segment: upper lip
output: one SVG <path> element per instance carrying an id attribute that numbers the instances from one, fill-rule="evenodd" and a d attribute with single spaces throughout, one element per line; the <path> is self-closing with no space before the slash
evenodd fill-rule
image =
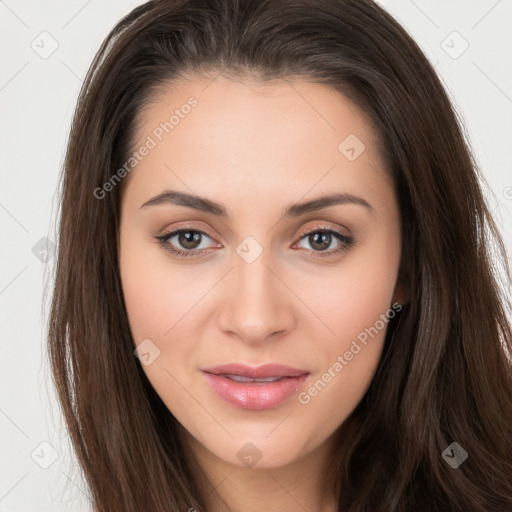
<path id="1" fill-rule="evenodd" d="M 308 371 L 295 368 L 286 365 L 276 364 L 265 364 L 260 366 L 254 367 L 236 363 L 232 363 L 213 367 L 205 368 L 202 371 L 209 373 L 218 375 L 223 374 L 237 375 L 252 378 L 283 377 L 296 377 L 309 373 Z"/>

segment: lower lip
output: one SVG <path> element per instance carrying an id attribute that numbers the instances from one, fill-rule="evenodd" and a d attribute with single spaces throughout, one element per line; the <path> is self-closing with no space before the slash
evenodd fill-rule
<path id="1" fill-rule="evenodd" d="M 277 407 L 295 393 L 305 381 L 308 375 L 306 374 L 296 377 L 286 377 L 278 381 L 262 383 L 243 383 L 218 375 L 203 372 L 210 386 L 220 397 L 233 406 L 244 409 L 257 410 L 263 410 Z"/>

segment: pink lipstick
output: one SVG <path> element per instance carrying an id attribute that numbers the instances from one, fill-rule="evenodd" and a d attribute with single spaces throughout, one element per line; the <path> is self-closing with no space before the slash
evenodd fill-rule
<path id="1" fill-rule="evenodd" d="M 308 371 L 277 364 L 267 364 L 256 367 L 252 367 L 241 364 L 229 364 L 208 368 L 202 370 L 211 388 L 228 403 L 239 408 L 254 410 L 263 410 L 277 407 L 295 393 L 302 385 L 309 374 Z"/>

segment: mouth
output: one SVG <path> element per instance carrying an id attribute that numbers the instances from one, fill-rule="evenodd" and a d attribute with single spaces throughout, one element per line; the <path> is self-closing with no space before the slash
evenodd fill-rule
<path id="1" fill-rule="evenodd" d="M 300 369 L 285 365 L 279 364 L 266 364 L 254 367 L 238 363 L 227 364 L 203 369 L 203 371 L 211 374 L 240 377 L 244 377 L 257 380 L 260 379 L 290 377 L 297 377 L 309 373 L 307 370 Z"/>
<path id="2" fill-rule="evenodd" d="M 303 384 L 309 374 L 308 370 L 303 370 L 284 365 L 270 364 L 254 367 L 238 364 L 230 364 L 204 369 L 202 371 L 210 387 L 229 404 L 238 408 L 256 410 L 263 410 L 277 407 L 289 399 Z"/>
<path id="3" fill-rule="evenodd" d="M 261 383 L 263 384 L 269 382 L 274 382 L 282 380 L 290 377 L 281 377 L 273 376 L 275 377 L 257 378 L 252 378 L 239 375 L 229 374 L 215 374 L 238 382 L 253 383 Z"/>

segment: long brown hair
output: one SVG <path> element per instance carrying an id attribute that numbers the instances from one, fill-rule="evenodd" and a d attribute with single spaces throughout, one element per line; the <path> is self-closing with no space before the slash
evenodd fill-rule
<path id="1" fill-rule="evenodd" d="M 504 245 L 483 197 L 478 167 L 466 141 L 462 124 L 432 66 L 405 30 L 382 8 L 370 0 L 161 0 L 144 3 L 121 20 L 106 38 L 91 65 L 78 100 L 64 166 L 57 266 L 48 333 L 53 377 L 71 439 L 98 512 L 206 511 L 207 495 L 213 489 L 180 439 L 181 427 L 151 386 L 136 357 L 122 292 L 118 261 L 118 225 L 122 186 L 116 186 L 101 199 L 93 192 L 104 185 L 129 157 L 139 113 L 156 89 L 189 74 L 213 76 L 219 72 L 237 78 L 251 77 L 262 82 L 277 78 L 309 80 L 334 88 L 356 104 L 373 121 L 397 192 L 402 221 L 403 244 L 400 277 L 406 285 L 408 302 L 388 326 L 383 355 L 369 390 L 339 431 L 339 449 L 330 468 L 338 490 L 340 511 L 512 511 L 512 333 L 506 317 L 510 303 L 499 275 L 510 278 Z M 455 440 L 469 455 L 457 469 L 448 464 L 442 454 Z"/>

